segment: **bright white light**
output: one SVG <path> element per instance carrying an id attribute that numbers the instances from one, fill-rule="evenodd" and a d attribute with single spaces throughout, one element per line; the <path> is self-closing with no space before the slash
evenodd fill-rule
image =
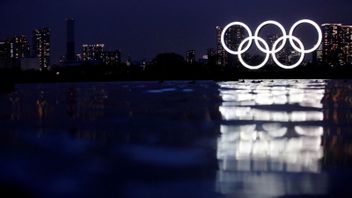
<path id="1" fill-rule="evenodd" d="M 254 83 L 250 80 L 235 82 L 220 82 L 219 92 L 222 102 L 219 109 L 224 121 L 220 124 L 220 132 L 217 142 L 216 154 L 218 161 L 218 166 L 216 187 L 218 192 L 231 196 L 230 192 L 235 192 L 241 196 L 253 197 L 253 193 L 247 194 L 238 191 L 234 186 L 240 183 L 245 185 L 242 189 L 255 189 L 259 197 L 282 197 L 288 195 L 296 195 L 297 191 L 287 191 L 287 186 L 297 184 L 296 174 L 311 178 L 319 177 L 322 185 L 316 188 L 305 180 L 302 185 L 303 194 L 326 194 L 318 189 L 325 189 L 326 183 L 320 176 L 325 174 L 322 170 L 322 160 L 324 156 L 323 136 L 325 128 L 323 123 L 324 117 L 323 99 L 327 85 L 326 81 L 304 80 L 264 80 L 259 83 Z M 293 176 L 287 181 L 287 175 Z"/>
<path id="2" fill-rule="evenodd" d="M 300 58 L 297 63 L 296 63 L 292 65 L 286 65 L 282 64 L 278 59 L 277 60 L 276 53 L 272 53 L 272 57 L 275 63 L 280 67 L 284 69 L 293 69 L 299 66 L 304 60 L 305 54 L 303 53 L 301 53 Z M 276 41 L 273 45 L 273 49 L 276 49 L 277 45 L 282 41 L 284 41 L 288 39 L 296 41 L 299 45 L 301 47 L 299 48 L 304 50 L 304 46 L 303 44 L 297 37 L 293 36 L 283 36 L 276 40 Z"/>
<path id="3" fill-rule="evenodd" d="M 259 25 L 255 32 L 254 36 L 255 38 L 259 38 L 259 33 L 261 30 L 263 28 L 268 25 L 274 25 L 278 27 L 281 31 L 283 36 L 287 35 L 285 28 L 278 22 L 276 21 L 268 20 L 270 21 L 266 21 Z M 262 47 L 259 43 L 257 39 L 255 39 L 255 42 L 257 46 L 259 49 L 260 50 L 265 53 L 276 53 L 282 50 L 284 47 L 287 41 L 286 39 L 284 40 L 280 47 L 276 49 L 276 47 L 272 49 L 275 49 L 275 51 L 271 50 L 267 50 L 263 48 Z"/>
<path id="4" fill-rule="evenodd" d="M 311 127 L 312 126 L 297 126 L 296 125 L 295 130 L 297 133 L 298 134 L 304 136 L 308 136 L 315 137 L 313 136 L 319 137 L 323 135 L 324 131 L 323 127 L 319 127 L 315 126 Z"/>
<path id="5" fill-rule="evenodd" d="M 261 68 L 266 65 L 269 60 L 270 56 L 270 53 L 267 53 L 265 58 L 263 62 L 260 64 L 256 66 L 252 66 L 248 64 L 244 61 L 242 57 L 242 53 L 238 53 L 238 56 L 239 60 L 243 66 L 247 68 L 252 70 L 256 70 Z M 255 38 L 253 37 L 249 37 L 245 39 L 244 39 L 239 46 L 239 52 L 244 51 L 243 48 L 242 50 L 244 44 L 248 42 L 251 43 L 252 41 L 253 40 L 262 42 L 264 44 L 266 51 L 270 51 L 270 50 L 269 46 L 265 40 L 259 37 Z"/>
<path id="6" fill-rule="evenodd" d="M 314 52 L 314 51 L 318 49 L 322 41 L 322 32 L 318 24 L 311 20 L 307 19 L 303 19 L 298 21 L 291 27 L 289 34 L 290 37 L 289 38 L 290 43 L 295 50 L 301 53 L 305 53 L 305 54 Z M 311 25 L 317 30 L 318 36 L 318 40 L 314 47 L 308 50 L 306 50 L 303 48 L 298 48 L 295 43 L 294 43 L 292 38 L 294 31 L 299 25 L 303 24 L 306 23 Z"/>
<path id="7" fill-rule="evenodd" d="M 241 54 L 247 51 L 250 47 L 252 43 L 252 40 L 249 40 L 249 42 L 247 46 L 241 51 L 237 51 L 237 52 L 232 50 L 228 48 L 225 42 L 225 37 L 227 30 L 233 26 L 241 26 L 245 28 L 250 38 L 251 36 L 252 38 L 252 33 L 249 27 L 245 24 L 241 22 L 233 22 L 229 24 L 223 29 L 221 36 L 221 42 L 225 50 L 231 54 L 236 55 Z"/>
<path id="8" fill-rule="evenodd" d="M 287 34 L 285 28 L 279 23 L 275 21 L 270 20 L 266 21 L 259 25 L 255 32 L 254 36 L 252 36 L 252 33 L 249 27 L 245 24 L 241 22 L 233 22 L 227 25 L 223 30 L 221 34 L 221 43 L 224 49 L 229 53 L 233 55 L 237 55 L 242 65 L 247 68 L 251 70 L 256 70 L 261 68 L 267 64 L 269 60 L 271 55 L 275 63 L 280 67 L 284 69 L 292 69 L 297 67 L 303 62 L 305 55 L 313 52 L 318 49 L 322 41 L 322 32 L 318 24 L 311 20 L 307 19 L 303 19 L 296 22 L 291 28 L 288 35 Z M 305 23 L 310 24 L 317 30 L 318 36 L 318 40 L 314 47 L 306 50 L 301 40 L 294 36 L 293 34 L 296 28 L 300 25 Z M 241 26 L 245 28 L 249 36 L 245 39 L 239 44 L 239 48 L 235 51 L 229 48 L 225 41 L 226 32 L 233 26 Z M 276 57 L 276 53 L 277 53 L 283 49 L 288 39 L 294 50 L 301 54 L 300 58 L 296 64 L 290 65 L 285 65 L 279 62 Z M 264 61 L 260 64 L 256 66 L 249 65 L 243 60 L 242 55 L 248 51 L 252 44 L 254 39 L 255 43 L 259 50 L 266 54 Z M 274 25 L 278 27 L 281 31 L 283 35 L 275 42 L 271 49 L 266 41 L 260 37 L 259 38 L 259 33 L 263 27 L 268 25 Z M 264 44 L 264 48 L 260 44 L 260 43 Z M 282 42 L 279 47 L 277 45 Z M 298 47 L 295 42 L 300 46 Z M 247 44 L 244 48 L 244 46 L 247 42 Z"/>

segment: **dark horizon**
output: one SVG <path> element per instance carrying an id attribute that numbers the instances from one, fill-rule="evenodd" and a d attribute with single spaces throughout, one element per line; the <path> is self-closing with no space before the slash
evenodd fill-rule
<path id="1" fill-rule="evenodd" d="M 330 0 L 322 2 L 307 2 L 300 0 L 293 2 L 285 2 L 277 0 L 263 2 L 254 0 L 250 1 L 231 2 L 223 0 L 214 2 L 210 1 L 181 1 L 165 2 L 160 0 L 148 1 L 122 1 L 116 2 L 109 0 L 98 1 L 94 0 L 83 1 L 77 0 L 70 1 L 66 0 L 58 2 L 36 0 L 32 1 L 16 0 L 18 1 L 1 1 L 0 6 L 0 22 L 2 27 L 0 31 L 0 38 L 23 34 L 31 38 L 31 31 L 38 27 L 49 27 L 52 31 L 52 63 L 57 63 L 59 58 L 66 53 L 66 36 L 65 19 L 72 16 L 76 21 L 76 52 L 80 52 L 81 44 L 88 43 L 105 43 L 108 50 L 121 49 L 125 60 L 129 55 L 134 60 L 151 59 L 160 52 L 175 52 L 183 55 L 188 50 L 193 49 L 197 51 L 197 58 L 206 53 L 206 48 L 215 48 L 215 26 L 224 25 L 231 21 L 238 20 L 245 22 L 253 29 L 261 22 L 268 19 L 274 19 L 284 24 L 287 28 L 297 20 L 304 18 L 311 18 L 320 24 L 325 23 L 352 23 L 352 16 L 348 8 L 352 6 L 352 2 L 343 0 L 335 1 Z"/>

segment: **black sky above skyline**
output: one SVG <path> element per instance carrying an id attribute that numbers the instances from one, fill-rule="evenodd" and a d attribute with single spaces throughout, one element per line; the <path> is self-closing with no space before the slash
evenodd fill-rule
<path id="1" fill-rule="evenodd" d="M 32 29 L 46 26 L 52 29 L 52 49 L 53 53 L 52 62 L 57 62 L 58 58 L 65 54 L 65 18 L 72 17 L 76 19 L 76 50 L 80 53 L 80 45 L 84 43 L 105 43 L 107 49 L 121 49 L 124 56 L 130 55 L 134 60 L 143 59 L 151 59 L 159 52 L 176 52 L 182 54 L 189 49 L 197 49 L 197 55 L 205 54 L 206 48 L 215 47 L 215 25 L 225 25 L 230 22 L 237 20 L 245 22 L 254 30 L 263 20 L 273 19 L 283 23 L 288 29 L 297 19 L 310 18 L 319 23 L 338 22 L 352 24 L 352 0 L 298 0 L 294 1 L 272 0 L 154 0 L 19 0 L 0 0 L 0 38 L 21 34 L 31 36 Z"/>

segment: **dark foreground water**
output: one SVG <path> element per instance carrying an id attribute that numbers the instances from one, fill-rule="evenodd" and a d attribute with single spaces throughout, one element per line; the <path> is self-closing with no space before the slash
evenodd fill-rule
<path id="1" fill-rule="evenodd" d="M 0 94 L 0 188 L 1 198 L 6 193 L 11 193 L 13 197 L 103 197 L 286 197 L 307 197 L 352 196 L 352 81 L 296 80 L 268 81 L 216 82 L 166 82 L 161 84 L 152 82 L 53 84 L 38 84 L 18 85 L 14 94 Z"/>

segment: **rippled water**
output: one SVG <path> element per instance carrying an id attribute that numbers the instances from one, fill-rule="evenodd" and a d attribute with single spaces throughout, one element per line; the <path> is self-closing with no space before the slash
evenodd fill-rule
<path id="1" fill-rule="evenodd" d="M 14 93 L 0 95 L 0 187 L 2 191 L 29 197 L 215 197 L 273 197 L 346 195 L 352 191 L 349 187 L 352 183 L 352 138 L 351 133 L 352 119 L 352 81 L 310 80 L 279 80 L 249 81 L 225 82 L 218 83 L 207 81 L 193 83 L 183 82 L 167 82 L 163 83 L 145 82 L 102 83 L 48 84 L 36 84 L 18 85 Z"/>
<path id="2" fill-rule="evenodd" d="M 322 102 L 325 94 L 326 82 L 322 81 L 313 82 L 307 81 L 266 81 L 259 83 L 220 83 L 220 94 L 223 101 L 219 109 L 225 122 L 220 125 L 221 136 L 218 141 L 217 158 L 219 162 L 219 171 L 217 177 L 217 190 L 223 194 L 234 194 L 251 197 L 315 194 L 321 195 L 328 193 L 328 176 L 322 172 L 321 162 L 324 156 L 323 142 L 324 128 L 324 106 Z M 233 187 L 241 183 L 242 193 Z"/>

